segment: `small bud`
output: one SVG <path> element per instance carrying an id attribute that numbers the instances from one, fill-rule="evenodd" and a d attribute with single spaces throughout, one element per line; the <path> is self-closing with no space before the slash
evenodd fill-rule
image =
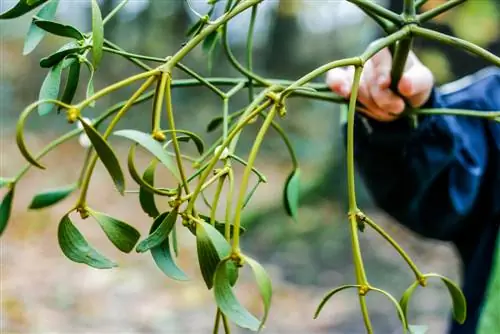
<path id="1" fill-rule="evenodd" d="M 278 107 L 278 113 L 281 118 L 284 118 L 286 116 L 287 112 L 286 106 L 284 105 L 282 105 Z"/>
<path id="2" fill-rule="evenodd" d="M 75 123 L 80 115 L 80 110 L 76 108 L 73 107 L 67 110 L 67 119 L 70 124 L 71 124 Z"/>
<path id="3" fill-rule="evenodd" d="M 219 159 L 222 160 L 226 160 L 229 155 L 229 151 L 227 147 L 225 147 L 220 155 Z M 220 145 L 215 148 L 214 155 L 218 155 L 220 151 L 221 147 Z"/>
<path id="4" fill-rule="evenodd" d="M 153 136 L 154 139 L 160 142 L 164 142 L 166 140 L 166 136 L 163 132 L 159 131 L 155 131 L 152 136 Z"/>

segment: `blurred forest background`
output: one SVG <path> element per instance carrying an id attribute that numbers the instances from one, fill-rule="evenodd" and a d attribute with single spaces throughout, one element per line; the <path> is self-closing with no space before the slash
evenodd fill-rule
<path id="1" fill-rule="evenodd" d="M 44 189 L 71 182 L 77 177 L 85 152 L 75 140 L 54 151 L 44 161 L 49 168 L 44 173 L 33 169 L 17 188 L 12 220 L 1 240 L 1 333 L 210 333 L 215 310 L 212 293 L 206 290 L 197 266 L 195 245 L 188 235 L 181 235 L 180 266 L 193 278 L 186 284 L 166 279 L 149 256 L 136 254 L 124 255 L 114 249 L 96 225 L 80 224 L 85 235 L 97 248 L 120 263 L 120 267 L 110 271 L 100 271 L 68 261 L 59 250 L 56 233 L 58 221 L 72 203 L 73 197 L 48 210 L 28 212 L 26 208 L 34 194 Z M 346 219 L 346 172 L 338 106 L 324 102 L 294 99 L 288 108 L 288 118 L 279 121 L 287 130 L 299 155 L 304 177 L 299 224 L 290 223 L 281 205 L 282 185 L 291 168 L 284 144 L 270 131 L 256 165 L 268 176 L 269 182 L 260 189 L 244 219 L 249 231 L 243 238 L 243 248 L 263 263 L 272 275 L 275 294 L 266 333 L 364 333 L 355 293 L 342 293 L 333 298 L 317 321 L 311 318 L 324 293 L 337 286 L 355 282 Z M 261 6 L 256 26 L 255 69 L 261 75 L 274 78 L 295 79 L 326 62 L 358 54 L 382 32 L 355 7 L 342 0 L 266 0 Z M 46 71 L 38 66 L 39 59 L 51 53 L 61 45 L 61 39 L 48 36 L 30 56 L 22 57 L 23 41 L 32 16 L 28 15 L 18 21 L 0 21 L 0 176 L 12 176 L 25 163 L 17 150 L 14 138 L 15 123 L 21 110 L 36 99 Z M 162 57 L 175 53 L 185 40 L 185 31 L 195 19 L 183 0 L 132 0 L 121 13 L 106 25 L 105 37 L 129 51 Z M 500 3 L 496 0 L 473 0 L 430 23 L 432 28 L 467 39 L 500 55 L 499 23 Z M 401 227 L 374 207 L 367 193 L 360 188 L 361 207 L 370 212 L 405 248 L 424 272 L 439 272 L 458 281 L 460 267 L 453 250 L 449 245 L 419 238 Z M 381 238 L 369 231 L 361 236 L 370 281 L 399 297 L 412 281 L 412 274 L 397 255 Z M 114 190 L 106 171 L 100 165 L 91 182 L 91 205 L 126 220 L 146 234 L 151 220 L 142 213 L 135 196 L 120 197 Z M 440 84 L 479 70 L 488 64 L 466 53 L 431 43 L 417 41 L 416 52 L 434 72 Z M 174 99 L 178 127 L 204 133 L 207 122 L 222 112 L 220 102 L 205 88 L 176 89 Z M 411 323 L 429 325 L 429 333 L 444 333 L 449 321 L 450 302 L 445 288 L 437 283 L 418 291 L 411 305 Z M 30 148 L 35 152 L 56 136 L 71 128 L 62 116 L 52 115 L 42 118 L 32 117 L 28 122 Z M 369 295 L 369 306 L 376 333 L 400 333 L 398 318 L 391 305 L 382 297 Z M 56 19 L 75 25 L 83 31 L 90 30 L 90 1 L 62 0 Z M 134 65 L 108 53 L 95 80 L 96 90 L 137 71 Z M 250 15 L 238 16 L 230 25 L 231 44 L 240 59 L 244 59 L 244 43 Z M 256 312 L 260 312 L 260 301 L 251 280 L 244 277 L 237 290 L 242 301 Z M 129 114 L 120 126 L 147 129 L 149 118 L 138 111 L 150 105 L 146 104 Z M 211 76 L 238 76 L 219 49 Z M 206 57 L 197 48 L 184 62 L 199 72 L 208 75 Z M 88 117 L 127 97 L 130 91 L 124 90 L 110 96 L 98 104 Z M 255 133 L 254 129 L 245 131 L 239 154 L 245 157 Z M 103 15 L 110 11 L 119 1 L 101 0 Z M 401 10 L 402 0 L 380 1 L 393 10 Z M 190 0 L 199 12 L 206 12 L 206 0 Z M 114 147 L 123 155 L 127 149 L 126 143 L 114 140 Z M 10 8 L 16 1 L 0 0 L 0 12 Z M 246 102 L 246 94 L 239 94 L 231 110 Z M 446 0 L 429 0 L 425 10 Z M 213 140 L 214 135 L 205 135 L 206 140 Z"/>

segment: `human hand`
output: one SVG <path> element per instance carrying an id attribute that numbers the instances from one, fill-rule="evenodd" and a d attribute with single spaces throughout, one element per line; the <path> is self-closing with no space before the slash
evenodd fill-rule
<path id="1" fill-rule="evenodd" d="M 358 101 L 362 103 L 365 108 L 360 108 L 361 112 L 376 120 L 386 122 L 396 120 L 404 110 L 405 104 L 402 98 L 397 95 L 390 89 L 391 83 L 392 56 L 387 48 L 382 50 L 366 63 L 361 78 L 358 96 Z M 414 107 L 419 107 L 426 103 L 431 93 L 434 83 L 434 79 L 430 70 L 420 62 L 413 52 L 411 52 L 405 66 L 404 72 L 398 84 L 398 92 Z M 354 77 L 354 66 L 344 68 L 337 68 L 329 71 L 326 77 L 326 81 L 331 90 L 337 94 L 345 98 L 349 98 L 351 94 L 352 85 Z"/>

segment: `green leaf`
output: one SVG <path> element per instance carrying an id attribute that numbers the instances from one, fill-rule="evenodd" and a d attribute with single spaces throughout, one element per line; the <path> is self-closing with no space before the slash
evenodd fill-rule
<path id="1" fill-rule="evenodd" d="M 81 65 L 78 59 L 72 58 L 72 62 L 69 68 L 68 76 L 67 76 L 65 88 L 62 96 L 60 100 L 67 104 L 71 104 L 76 93 L 78 86 L 80 75 L 80 71 Z"/>
<path id="2" fill-rule="evenodd" d="M 87 99 L 93 95 L 94 95 L 94 87 L 93 80 L 95 71 L 93 65 L 89 61 L 84 58 L 83 61 L 86 65 L 89 71 L 89 79 L 87 85 L 86 93 L 86 97 Z M 95 105 L 95 100 L 93 100 L 89 106 L 93 108 Z"/>
<path id="3" fill-rule="evenodd" d="M 15 6 L 8 10 L 3 13 L 0 14 L 0 19 L 10 19 L 19 17 L 25 14 L 46 2 L 47 0 L 20 0 Z"/>
<path id="4" fill-rule="evenodd" d="M 93 64 L 94 68 L 98 68 L 101 61 L 103 55 L 104 33 L 104 29 L 102 15 L 98 4 L 96 0 L 92 0 L 92 38 Z"/>
<path id="5" fill-rule="evenodd" d="M 211 132 L 215 131 L 217 129 L 222 125 L 223 121 L 223 117 L 217 117 L 213 119 L 212 119 L 207 126 L 206 131 L 210 133 Z"/>
<path id="6" fill-rule="evenodd" d="M 188 137 L 177 137 L 177 139 L 183 141 L 187 141 L 191 140 L 195 143 L 197 150 L 200 155 L 202 155 L 204 151 L 204 145 L 205 147 L 203 140 L 196 134 L 190 131 L 177 129 L 175 130 L 166 130 L 162 132 L 167 133 L 172 133 L 172 132 L 185 134 Z"/>
<path id="7" fill-rule="evenodd" d="M 0 204 L 0 235 L 2 235 L 8 223 L 11 213 L 12 209 L 12 205 L 14 193 L 14 188 L 12 187 L 7 193 Z"/>
<path id="8" fill-rule="evenodd" d="M 215 228 L 211 225 L 205 222 L 203 225 L 205 233 L 207 234 L 218 255 L 219 259 L 223 259 L 230 255 L 231 250 L 231 246 L 221 233 Z M 230 284 L 233 285 L 235 284 L 238 278 L 238 267 L 232 262 L 227 264 L 228 276 L 230 280 Z"/>
<path id="9" fill-rule="evenodd" d="M 147 251 L 154 247 L 159 246 L 168 237 L 174 226 L 177 219 L 178 213 L 178 209 L 173 209 L 167 216 L 161 215 L 157 217 L 160 221 L 158 224 L 155 219 L 154 225 L 155 224 L 159 226 L 144 240 L 139 243 L 136 248 L 136 252 L 142 253 Z"/>
<path id="10" fill-rule="evenodd" d="M 29 209 L 39 209 L 47 207 L 55 204 L 61 201 L 71 194 L 77 188 L 77 184 L 72 184 L 64 187 L 48 190 L 44 192 L 37 194 L 32 200 L 30 206 L 29 204 Z"/>
<path id="11" fill-rule="evenodd" d="M 202 46 L 203 51 L 208 54 L 212 52 L 213 52 L 214 49 L 219 39 L 221 34 L 220 34 L 219 30 L 215 30 L 207 36 L 204 40 Z"/>
<path id="12" fill-rule="evenodd" d="M 220 263 L 221 259 L 220 255 L 206 230 L 208 226 L 212 227 L 211 225 L 204 223 L 196 223 L 196 236 L 197 246 L 198 260 L 200 267 L 201 272 L 208 289 L 211 289 L 213 286 L 213 280 L 214 274 L 218 264 Z M 222 251 L 229 251 L 229 244 L 227 248 Z"/>
<path id="13" fill-rule="evenodd" d="M 298 220 L 298 212 L 300 189 L 300 169 L 296 168 L 288 177 L 285 184 L 284 195 L 284 206 L 287 213 L 290 216 L 297 222 Z"/>
<path id="14" fill-rule="evenodd" d="M 129 225 L 122 221 L 116 219 L 99 212 L 93 211 L 88 211 L 96 220 L 100 225 L 103 230 L 111 242 L 120 250 L 128 254 L 135 246 L 140 237 L 140 233 L 133 227 Z"/>
<path id="15" fill-rule="evenodd" d="M 154 247 L 150 250 L 153 258 L 156 264 L 161 271 L 166 275 L 174 280 L 185 281 L 189 279 L 184 272 L 177 266 L 173 258 L 171 253 L 170 248 L 169 238 L 167 237 L 159 246 Z M 161 222 L 160 216 L 166 217 L 170 213 L 166 212 L 160 215 L 154 222 L 151 228 L 150 233 L 151 235 L 156 230 Z"/>
<path id="16" fill-rule="evenodd" d="M 134 130 L 122 130 L 114 132 L 114 134 L 131 140 L 135 142 L 140 145 L 151 153 L 164 165 L 169 169 L 178 180 L 180 180 L 179 174 L 176 166 L 166 151 L 165 151 L 160 143 L 154 139 L 153 139 L 151 135 L 140 131 Z"/>
<path id="17" fill-rule="evenodd" d="M 159 214 L 155 201 L 154 194 L 141 186 L 139 190 L 139 199 L 141 207 L 146 214 L 153 218 L 157 217 Z M 157 163 L 156 159 L 150 163 L 148 167 L 145 171 L 143 175 L 143 180 L 150 185 L 154 186 L 155 171 Z"/>
<path id="18" fill-rule="evenodd" d="M 194 37 L 199 34 L 200 31 L 202 30 L 206 23 L 206 21 L 202 19 L 200 19 L 189 28 L 186 34 L 187 37 Z"/>
<path id="19" fill-rule="evenodd" d="M 85 132 L 89 138 L 91 143 L 99 157 L 108 171 L 112 178 L 118 191 L 123 195 L 125 190 L 125 182 L 124 175 L 121 168 L 118 160 L 115 154 L 104 138 L 90 125 L 84 121 L 80 119 L 82 125 Z"/>
<path id="20" fill-rule="evenodd" d="M 42 84 L 39 94 L 39 100 L 43 100 L 48 99 L 53 100 L 57 100 L 59 93 L 61 78 L 62 71 L 64 63 L 65 62 L 61 61 L 52 68 L 47 74 Z M 54 108 L 53 103 L 41 103 L 38 107 L 38 112 L 40 116 L 48 115 Z"/>
<path id="21" fill-rule="evenodd" d="M 418 287 L 419 283 L 418 281 L 415 281 L 412 285 L 411 284 L 403 294 L 399 302 L 401 308 L 405 318 L 408 319 L 408 308 L 411 297 L 413 294 L 416 288 Z"/>
<path id="22" fill-rule="evenodd" d="M 50 68 L 59 63 L 68 55 L 76 55 L 82 52 L 85 48 L 74 41 L 71 41 L 63 46 L 54 53 L 48 56 L 41 59 L 40 62 L 40 66 L 43 68 Z"/>
<path id="23" fill-rule="evenodd" d="M 32 52 L 41 41 L 45 35 L 45 31 L 38 27 L 32 22 L 30 26 L 24 42 L 23 55 L 26 55 Z M 50 20 L 54 18 L 59 2 L 59 0 L 52 0 L 45 4 L 36 15 L 38 17 L 43 19 Z"/>
<path id="24" fill-rule="evenodd" d="M 83 236 L 73 224 L 68 215 L 65 215 L 59 223 L 58 232 L 58 239 L 60 247 L 65 256 L 74 262 L 86 264 L 97 269 L 106 269 L 116 267 L 117 265 L 99 253 L 93 248 L 88 243 Z"/>
<path id="25" fill-rule="evenodd" d="M 264 315 L 259 329 L 262 329 L 267 319 L 271 304 L 272 294 L 272 284 L 270 279 L 267 273 L 263 267 L 255 260 L 248 257 L 244 257 L 247 264 L 248 263 L 252 270 L 258 286 L 259 290 L 264 306 Z"/>
<path id="26" fill-rule="evenodd" d="M 358 285 L 344 285 L 334 289 L 325 296 L 317 308 L 314 317 L 314 319 L 318 318 L 319 315 L 323 308 L 329 300 L 332 297 L 336 294 L 344 290 L 353 288 L 358 289 L 361 287 Z"/>
<path id="27" fill-rule="evenodd" d="M 447 278 L 441 275 L 437 274 L 426 274 L 425 277 L 435 277 L 440 278 L 447 288 L 449 292 L 452 299 L 453 307 L 453 317 L 459 324 L 463 324 L 465 322 L 467 313 L 466 310 L 466 301 L 462 291 L 454 282 Z"/>
<path id="28" fill-rule="evenodd" d="M 85 38 L 83 34 L 77 29 L 71 26 L 48 20 L 35 16 L 33 19 L 33 23 L 38 27 L 43 30 L 57 36 L 72 38 L 78 40 L 84 40 Z"/>
<path id="29" fill-rule="evenodd" d="M 227 267 L 229 263 L 234 263 L 228 259 L 220 262 L 215 272 L 214 279 L 214 292 L 217 305 L 228 318 L 240 327 L 249 329 L 255 331 L 259 330 L 261 322 L 246 309 L 241 304 L 237 299 L 232 290 L 229 277 L 228 276 Z"/>
<path id="30" fill-rule="evenodd" d="M 215 229 L 223 236 L 225 235 L 225 229 L 226 223 L 221 221 L 215 220 L 214 225 Z M 201 218 L 209 224 L 211 220 L 210 217 L 205 215 L 199 214 L 200 219 Z M 234 225 L 230 223 L 230 235 L 232 238 L 234 231 Z M 245 227 L 240 226 L 240 235 L 243 235 L 246 231 Z"/>

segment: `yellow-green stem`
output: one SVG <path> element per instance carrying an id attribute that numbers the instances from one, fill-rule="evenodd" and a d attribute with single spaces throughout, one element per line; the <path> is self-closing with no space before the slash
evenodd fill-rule
<path id="1" fill-rule="evenodd" d="M 200 192 L 204 181 L 205 181 L 216 164 L 225 148 L 229 145 L 235 136 L 240 132 L 243 127 L 261 112 L 267 108 L 272 103 L 268 100 L 258 107 L 252 112 L 244 119 L 238 124 L 234 128 L 229 134 L 227 139 L 221 144 L 221 148 L 215 152 L 215 153 L 203 174 L 200 177 L 197 187 L 194 191 L 188 204 L 186 211 L 191 214 L 194 205 L 194 201 Z"/>
<path id="2" fill-rule="evenodd" d="M 363 216 L 363 222 L 372 228 L 378 233 L 387 241 L 390 243 L 406 262 L 414 273 L 418 281 L 422 281 L 423 275 L 408 255 L 394 239 L 387 233 L 377 224 L 367 216 Z"/>
<path id="3" fill-rule="evenodd" d="M 210 224 L 214 225 L 215 223 L 216 217 L 216 213 L 221 194 L 224 184 L 227 173 L 223 174 L 218 180 L 218 182 L 212 205 L 212 208 L 210 218 Z"/>
<path id="4" fill-rule="evenodd" d="M 156 91 L 153 104 L 153 126 L 152 133 L 154 137 L 158 136 L 161 131 L 161 115 L 163 104 L 163 100 L 165 92 L 165 88 L 167 83 L 168 75 L 165 73 L 161 73 L 160 80 L 157 85 Z"/>
<path id="5" fill-rule="evenodd" d="M 242 180 L 241 179 L 240 189 L 235 211 L 233 224 L 234 230 L 232 249 L 232 254 L 239 254 L 240 250 L 239 241 L 239 229 L 240 227 L 242 210 L 245 202 L 246 193 L 250 176 L 252 172 L 252 166 L 253 166 L 261 145 L 263 141 L 264 137 L 272 123 L 273 119 L 277 112 L 277 107 L 273 106 L 261 127 L 254 142 L 253 146 L 249 155 L 247 165 L 243 173 Z"/>
<path id="6" fill-rule="evenodd" d="M 153 70 L 145 72 L 140 73 L 136 75 L 129 77 L 123 80 L 104 88 L 93 95 L 89 97 L 76 106 L 77 109 L 81 110 L 83 109 L 93 102 L 106 95 L 114 91 L 129 85 L 139 80 L 149 78 L 159 73 L 159 69 L 153 69 Z"/>
<path id="7" fill-rule="evenodd" d="M 143 92 L 147 90 L 156 79 L 156 76 L 151 76 L 130 98 L 124 106 L 120 110 L 115 116 L 104 133 L 102 138 L 106 139 L 110 135 L 114 128 L 120 120 L 126 113 L 134 104 L 135 100 L 137 100 Z M 86 198 L 91 177 L 97 161 L 98 155 L 94 152 L 89 162 L 88 167 L 82 181 L 80 196 L 77 203 L 77 208 L 85 208 L 86 204 Z"/>
<path id="8" fill-rule="evenodd" d="M 225 238 L 229 241 L 231 236 L 230 232 L 231 230 L 231 226 L 230 222 L 232 210 L 233 201 L 234 185 L 234 173 L 230 165 L 230 162 L 226 162 L 226 167 L 228 167 L 229 168 L 228 173 L 228 191 L 226 199 L 225 225 Z"/>
<path id="9" fill-rule="evenodd" d="M 162 75 L 166 75 L 167 81 L 166 79 L 165 96 L 167 117 L 170 127 L 172 131 L 172 141 L 174 149 L 176 156 L 176 161 L 179 172 L 179 175 L 181 179 L 182 185 L 186 194 L 190 194 L 189 186 L 185 175 L 186 175 L 183 164 L 180 149 L 179 143 L 177 138 L 175 130 L 176 130 L 174 117 L 173 113 L 173 109 L 171 93 L 171 85 L 172 79 L 170 73 L 162 73 Z"/>
<path id="10" fill-rule="evenodd" d="M 362 314 L 366 329 L 368 334 L 373 334 L 373 329 L 369 315 L 368 307 L 367 306 L 366 302 L 366 298 L 365 296 L 360 294 L 359 297 L 359 298 L 361 309 Z"/>

